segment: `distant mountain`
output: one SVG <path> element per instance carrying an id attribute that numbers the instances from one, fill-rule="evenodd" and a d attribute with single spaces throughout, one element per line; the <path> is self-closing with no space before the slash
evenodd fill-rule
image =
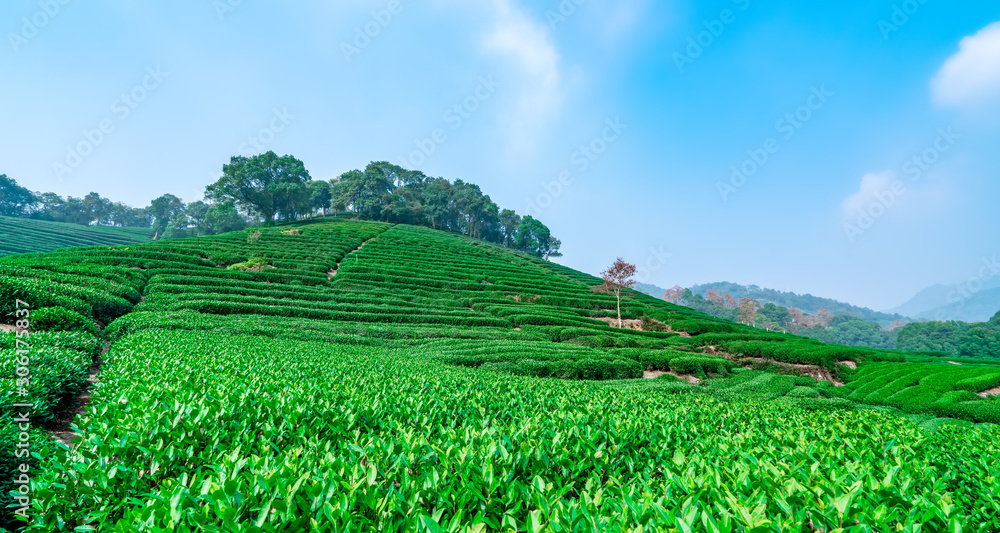
<path id="1" fill-rule="evenodd" d="M 667 290 L 658 286 L 651 284 L 647 284 L 639 282 L 636 282 L 634 288 L 634 289 L 638 291 L 654 297 L 662 299 Z"/>
<path id="2" fill-rule="evenodd" d="M 690 290 L 695 293 L 704 295 L 708 290 L 713 290 L 720 295 L 729 293 L 737 300 L 744 297 L 752 298 L 758 300 L 763 304 L 771 303 L 788 308 L 795 308 L 810 314 L 815 314 L 821 309 L 827 309 L 836 316 L 845 315 L 869 321 L 877 322 L 884 327 L 888 327 L 896 320 L 907 320 L 907 316 L 897 313 L 889 314 L 858 306 L 832 299 L 814 296 L 810 294 L 801 295 L 796 293 L 763 288 L 755 285 L 748 286 L 727 282 L 718 282 L 692 286 Z"/>
<path id="3" fill-rule="evenodd" d="M 969 283 L 954 285 L 935 285 L 921 291 L 907 302 L 890 311 L 910 316 L 918 320 L 943 321 L 960 321 L 972 323 L 989 321 L 1000 309 L 1000 277 L 983 281 L 981 288 L 975 285 L 969 288 Z M 975 292 L 972 288 L 979 288 Z"/>
<path id="4" fill-rule="evenodd" d="M 898 313 L 906 316 L 917 317 L 926 312 L 939 307 L 946 303 L 948 293 L 954 289 L 944 284 L 936 284 L 920 291 L 915 296 L 905 303 L 894 308 L 888 310 L 889 313 Z"/>

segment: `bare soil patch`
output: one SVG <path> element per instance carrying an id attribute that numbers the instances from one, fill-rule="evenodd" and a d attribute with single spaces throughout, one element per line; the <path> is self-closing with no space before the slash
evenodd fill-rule
<path id="1" fill-rule="evenodd" d="M 846 385 L 835 378 L 830 370 L 815 365 L 797 364 L 782 362 L 755 357 L 741 357 L 727 353 L 717 352 L 716 354 L 743 366 L 750 368 L 767 365 L 777 367 L 789 374 L 808 376 L 819 381 L 827 381 L 832 383 L 837 387 L 842 387 Z"/>
<path id="2" fill-rule="evenodd" d="M 91 399 L 91 388 L 98 382 L 104 356 L 110 348 L 110 342 L 106 342 L 100 354 L 94 356 L 87 383 L 76 398 L 67 404 L 65 408 L 55 413 L 55 417 L 42 426 L 55 440 L 71 447 L 79 435 L 71 428 L 76 416 L 84 413 Z"/>
<path id="3" fill-rule="evenodd" d="M 857 369 L 857 365 L 854 361 L 846 360 L 844 361 L 840 361 L 839 364 L 843 365 L 851 369 Z"/>
<path id="4" fill-rule="evenodd" d="M 622 319 L 621 326 L 624 329 L 629 329 L 642 331 L 642 320 L 638 319 Z M 619 327 L 619 323 L 617 317 L 591 317 L 591 318 L 605 322 L 614 327 Z"/>
<path id="5" fill-rule="evenodd" d="M 1000 396 L 1000 386 L 998 386 L 981 392 L 977 394 L 983 398 L 995 397 Z"/>
<path id="6" fill-rule="evenodd" d="M 6 324 L 0 324 L 0 332 L 16 332 L 17 328 L 15 326 Z"/>
<path id="7" fill-rule="evenodd" d="M 687 382 L 692 385 L 699 385 L 702 380 L 692 375 L 683 374 L 679 374 L 674 372 L 668 372 L 668 373 L 681 379 Z"/>
<path id="8" fill-rule="evenodd" d="M 699 385 L 702 380 L 692 375 L 684 374 L 680 374 L 672 371 L 652 370 L 644 370 L 642 378 L 645 379 L 657 379 L 664 375 L 671 375 L 692 385 Z"/>
<path id="9" fill-rule="evenodd" d="M 958 366 L 962 366 L 961 363 L 960 363 L 953 361 L 946 361 L 946 363 Z"/>

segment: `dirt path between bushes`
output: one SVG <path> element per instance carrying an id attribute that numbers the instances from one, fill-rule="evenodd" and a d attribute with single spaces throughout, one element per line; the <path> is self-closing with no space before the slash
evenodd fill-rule
<path id="1" fill-rule="evenodd" d="M 366 245 L 370 241 L 378 237 L 372 237 L 372 238 L 362 242 L 360 246 L 344 255 L 344 257 L 339 261 L 337 263 L 334 268 L 328 271 L 328 280 L 332 280 L 334 276 L 336 276 L 338 270 L 341 262 L 349 256 L 356 253 Z"/>
<path id="2" fill-rule="evenodd" d="M 1000 396 L 1000 386 L 977 393 L 980 397 L 985 398 Z"/>
<path id="3" fill-rule="evenodd" d="M 783 369 L 787 371 L 791 374 L 804 375 L 820 381 L 827 381 L 832 383 L 837 387 L 842 387 L 846 385 L 835 378 L 830 370 L 815 365 L 797 364 L 782 362 L 755 357 L 744 357 L 718 351 L 711 347 L 704 352 L 708 354 L 718 355 L 743 366 L 748 362 L 758 365 L 772 365 Z"/>
<path id="4" fill-rule="evenodd" d="M 85 412 L 91 400 L 91 390 L 98 381 L 104 357 L 110 349 L 110 342 L 105 342 L 101 352 L 93 358 L 89 376 L 83 390 L 70 402 L 64 407 L 55 413 L 55 418 L 43 424 L 43 429 L 47 432 L 56 440 L 71 447 L 79 435 L 70 428 L 77 416 Z"/>
<path id="5" fill-rule="evenodd" d="M 670 374 L 692 385 L 698 385 L 701 381 L 700 379 L 694 376 L 659 370 L 644 370 L 643 375 L 643 379 L 656 379 L 663 375 Z"/>

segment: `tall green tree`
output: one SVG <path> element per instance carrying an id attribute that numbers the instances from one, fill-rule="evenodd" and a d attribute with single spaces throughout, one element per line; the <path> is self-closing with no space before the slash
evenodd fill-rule
<path id="1" fill-rule="evenodd" d="M 183 213 L 185 206 L 184 202 L 179 198 L 171 194 L 166 194 L 150 202 L 149 211 L 153 218 L 153 227 L 155 235 L 162 237 L 166 232 L 167 228 L 174 217 Z"/>
<path id="2" fill-rule="evenodd" d="M 236 231 L 243 231 L 247 226 L 247 221 L 239 212 L 232 201 L 227 201 L 221 203 L 212 205 L 207 209 L 205 219 L 205 231 L 207 235 L 212 235 Z"/>
<path id="3" fill-rule="evenodd" d="M 223 177 L 206 189 L 206 198 L 218 202 L 232 201 L 236 207 L 250 213 L 256 214 L 263 218 L 266 224 L 272 224 L 278 215 L 294 218 L 308 205 L 307 183 L 311 181 L 311 177 L 301 161 L 289 155 L 279 157 L 272 150 L 264 154 L 250 157 L 238 156 L 232 157 L 230 163 L 223 166 Z"/>
<path id="4" fill-rule="evenodd" d="M 309 187 L 310 203 L 311 208 L 315 210 L 321 210 L 325 217 L 328 213 L 333 196 L 330 183 L 325 181 L 316 181 L 310 183 Z"/>
<path id="5" fill-rule="evenodd" d="M 520 224 L 521 218 L 517 213 L 509 209 L 504 209 L 499 213 L 500 233 L 500 244 L 507 247 L 514 247 L 515 243 L 515 238 Z"/>
<path id="6" fill-rule="evenodd" d="M 526 253 L 545 259 L 553 257 L 561 257 L 559 250 L 562 242 L 552 237 L 549 228 L 529 215 L 522 218 L 518 227 L 518 232 L 515 238 L 515 248 Z"/>
<path id="7" fill-rule="evenodd" d="M 15 180 L 0 173 L 0 215 L 4 216 L 19 217 L 28 214 L 35 202 L 35 198 L 31 191 L 17 184 Z"/>

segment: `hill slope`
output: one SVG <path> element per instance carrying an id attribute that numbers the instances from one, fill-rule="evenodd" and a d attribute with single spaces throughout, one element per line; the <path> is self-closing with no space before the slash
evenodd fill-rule
<path id="1" fill-rule="evenodd" d="M 84 226 L 76 224 L 0 216 L 0 257 L 19 253 L 50 252 L 60 248 L 80 246 L 115 245 L 149 242 L 152 238 L 154 232 L 149 228 L 129 228 L 98 226 Z"/>
<path id="2" fill-rule="evenodd" d="M 960 368 L 898 352 L 831 346 L 789 335 L 769 334 L 633 292 L 622 304 L 629 329 L 611 328 L 614 300 L 591 290 L 598 278 L 484 242 L 420 227 L 337 221 L 115 248 L 84 248 L 0 261 L 0 317 L 30 321 L 32 383 L 22 392 L 10 378 L 4 407 L 28 396 L 37 401 L 34 418 L 62 420 L 61 406 L 82 388 L 90 362 L 105 340 L 111 343 L 73 448 L 54 446 L 37 427 L 30 435 L 36 450 L 32 531 L 105 529 L 220 530 L 239 522 L 254 531 L 422 530 L 427 531 L 543 530 L 801 530 L 808 524 L 827 530 L 860 522 L 882 530 L 922 523 L 930 530 L 960 525 L 983 532 L 1000 525 L 990 506 L 998 487 L 994 470 L 1000 428 L 990 425 L 932 433 L 901 416 L 939 426 L 943 414 L 975 422 L 1000 421 L 998 403 L 975 395 L 1000 383 L 1000 366 L 972 361 Z M 6 375 L 14 376 L 15 333 L 0 336 Z M 0 421 L 0 440 L 10 446 L 19 436 L 10 416 Z M 3 479 L 13 479 L 11 458 L 0 463 Z M 950 502 L 947 510 L 925 497 L 931 493 Z M 111 324 L 96 336 L 92 321 Z M 892 405 L 896 414 L 866 408 Z"/>

